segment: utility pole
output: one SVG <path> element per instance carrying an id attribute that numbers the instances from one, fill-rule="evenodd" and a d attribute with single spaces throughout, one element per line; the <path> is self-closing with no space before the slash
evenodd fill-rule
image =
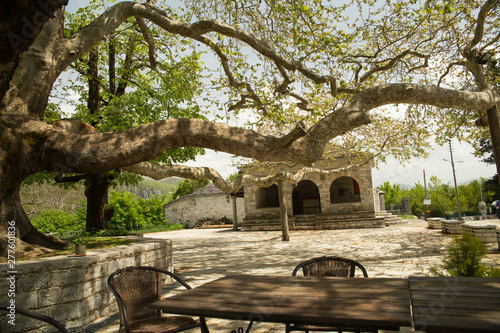
<path id="1" fill-rule="evenodd" d="M 453 157 L 452 150 L 451 140 L 449 140 L 450 154 L 451 161 L 453 174 L 455 188 L 457 204 L 458 212 L 458 220 L 462 220 L 462 217 L 460 203 L 459 197 L 457 184 L 456 179 L 454 163 Z"/>
<path id="2" fill-rule="evenodd" d="M 479 182 L 479 186 L 480 192 L 481 202 L 485 201 L 483 200 L 482 185 L 482 180 L 480 177 Z"/>
<path id="3" fill-rule="evenodd" d="M 426 179 L 425 170 L 423 170 L 424 185 L 425 195 L 424 203 L 425 215 L 425 220 L 427 220 L 429 216 L 429 207 L 427 191 L 426 183 Z"/>
<path id="4" fill-rule="evenodd" d="M 428 198 L 426 184 L 426 179 L 425 170 L 423 170 L 424 187 L 425 193 L 425 199 L 427 199 Z"/>

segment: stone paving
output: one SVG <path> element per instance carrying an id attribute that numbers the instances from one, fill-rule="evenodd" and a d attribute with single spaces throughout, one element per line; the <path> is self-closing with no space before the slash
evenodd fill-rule
<path id="1" fill-rule="evenodd" d="M 446 247 L 451 242 L 451 236 L 441 234 L 440 230 L 426 229 L 427 223 L 421 220 L 410 220 L 408 224 L 397 225 L 385 228 L 312 231 L 291 231 L 289 243 L 281 241 L 281 233 L 277 231 L 259 232 L 245 232 L 228 229 L 196 229 L 150 234 L 144 237 L 167 238 L 173 241 L 174 264 L 175 272 L 182 275 L 192 287 L 194 287 L 229 274 L 278 275 L 290 275 L 295 266 L 304 260 L 325 255 L 333 255 L 345 257 L 358 261 L 365 267 L 370 277 L 402 277 L 427 275 L 431 266 L 440 264 Z M 228 332 L 240 326 L 245 327 L 245 323 L 216 319 L 206 319 L 211 332 Z M 284 324 L 261 323 L 253 326 L 252 333 L 274 332 L 284 332 Z M 497 250 L 487 255 L 485 262 L 500 266 L 500 255 Z M 105 333 L 117 331 L 117 325 L 113 325 L 99 332 Z M 497 249 L 496 243 L 490 247 Z M 412 331 L 406 328 L 405 332 Z M 196 333 L 200 330 L 191 330 Z"/>

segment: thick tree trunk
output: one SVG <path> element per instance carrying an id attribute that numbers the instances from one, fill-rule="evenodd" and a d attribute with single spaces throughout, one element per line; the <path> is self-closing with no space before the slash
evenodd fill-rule
<path id="1" fill-rule="evenodd" d="M 282 241 L 288 241 L 290 240 L 289 231 L 288 219 L 286 202 L 285 195 L 284 183 L 281 179 L 279 182 L 278 180 L 278 190 L 279 196 L 280 212 L 281 224 L 282 232 Z"/>
<path id="2" fill-rule="evenodd" d="M 15 228 L 16 244 L 16 257 L 20 258 L 26 252 L 35 250 L 35 248 L 27 244 L 38 245 L 54 249 L 62 249 L 68 247 L 70 243 L 62 241 L 55 237 L 46 235 L 37 231 L 31 223 L 22 206 L 20 196 L 20 190 L 23 180 L 32 173 L 37 172 L 37 165 L 39 165 L 38 154 L 34 152 L 43 139 L 43 134 L 31 129 L 24 133 L 21 128 L 33 119 L 24 117 L 12 119 L 8 117 L 0 119 L 0 234 L 0 255 L 4 256 L 7 254 L 8 234 L 9 226 Z M 0 109 L 1 114 L 4 109 Z"/>
<path id="3" fill-rule="evenodd" d="M 108 192 L 110 181 L 111 181 L 110 176 L 106 175 L 96 176 L 98 175 L 90 175 L 86 177 L 85 186 L 85 195 L 87 199 L 86 231 L 90 232 L 96 229 L 104 229 L 104 224 L 100 224 L 109 220 L 113 214 L 112 208 L 108 204 Z"/>
<path id="4" fill-rule="evenodd" d="M 491 108 L 487 111 L 489 131 L 490 131 L 490 138 L 493 150 L 493 154 L 495 161 L 497 170 L 497 174 L 500 175 L 500 121 L 499 112 L 496 106 Z M 499 181 L 500 184 L 500 177 L 498 177 Z"/>
<path id="5" fill-rule="evenodd" d="M 2 197 L 0 199 L 0 256 L 7 256 L 8 245 L 12 240 L 9 242 L 8 229 L 10 227 L 15 229 L 15 242 L 16 246 L 14 250 L 17 258 L 29 256 L 29 252 L 36 251 L 36 245 L 52 249 L 63 249 L 70 246 L 69 242 L 59 240 L 57 237 L 44 234 L 36 230 L 31 223 L 21 204 L 21 200 L 19 195 L 22 179 L 12 179 L 12 175 L 5 175 L 4 173 L 0 179 L 0 186 L 2 186 Z M 10 183 L 11 186 L 3 187 Z"/>
<path id="6" fill-rule="evenodd" d="M 237 210 L 237 197 L 235 196 L 231 196 L 232 205 L 233 215 L 233 229 L 234 231 L 238 231 L 238 227 Z"/>

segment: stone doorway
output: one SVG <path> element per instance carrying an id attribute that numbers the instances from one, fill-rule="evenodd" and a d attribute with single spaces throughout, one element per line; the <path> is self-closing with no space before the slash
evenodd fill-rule
<path id="1" fill-rule="evenodd" d="M 303 180 L 294 188 L 292 193 L 293 211 L 293 215 L 317 214 L 321 214 L 321 202 L 319 190 L 317 186 L 314 182 L 307 180 Z"/>
<path id="2" fill-rule="evenodd" d="M 331 203 L 341 203 L 360 202 L 361 200 L 360 187 L 357 181 L 350 177 L 344 176 L 337 179 L 331 184 L 330 193 Z"/>

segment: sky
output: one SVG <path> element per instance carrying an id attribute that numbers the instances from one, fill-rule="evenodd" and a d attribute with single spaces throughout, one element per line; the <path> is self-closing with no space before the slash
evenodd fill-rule
<path id="1" fill-rule="evenodd" d="M 413 159 L 403 165 L 391 157 L 386 164 L 381 164 L 372 170 L 373 182 L 374 186 L 379 186 L 385 182 L 393 184 L 398 184 L 412 186 L 417 183 L 424 184 L 424 170 L 427 183 L 432 176 L 436 176 L 445 184 L 454 185 L 453 172 L 451 161 L 450 150 L 449 145 L 441 146 L 435 145 L 435 148 L 427 158 Z M 495 165 L 489 165 L 472 155 L 473 149 L 471 145 L 453 140 L 452 146 L 456 180 L 458 185 L 482 178 L 492 178 L 496 173 L 496 169 Z"/>
<path id="2" fill-rule="evenodd" d="M 402 164 L 393 158 L 388 158 L 386 163 L 381 163 L 372 169 L 373 186 L 377 187 L 381 185 L 385 182 L 392 184 L 398 184 L 412 187 L 416 183 L 424 184 L 424 170 L 427 183 L 429 183 L 431 176 L 436 176 L 445 184 L 454 185 L 453 173 L 451 164 L 450 149 L 448 145 L 442 146 L 435 145 L 435 149 L 432 150 L 427 158 L 414 158 L 406 163 Z M 482 178 L 490 178 L 496 174 L 496 167 L 493 165 L 489 165 L 472 155 L 474 149 L 469 144 L 463 143 L 453 140 L 452 145 L 456 180 L 458 185 Z M 237 168 L 234 165 L 235 159 L 229 154 L 207 150 L 207 154 L 199 157 L 194 161 L 187 162 L 186 165 L 193 166 L 201 166 L 210 167 L 216 170 L 225 178 L 232 173 L 236 172 Z"/>
<path id="3" fill-rule="evenodd" d="M 435 145 L 435 149 L 431 151 L 427 158 L 413 159 L 403 165 L 394 159 L 389 157 L 386 163 L 380 164 L 372 170 L 373 184 L 375 187 L 380 185 L 387 181 L 392 184 L 398 184 L 411 186 L 419 182 L 423 184 L 424 179 L 423 174 L 425 169 L 427 183 L 431 176 L 437 176 L 443 183 L 453 185 L 454 181 L 451 163 L 449 145 L 439 146 Z M 490 178 L 496 173 L 496 169 L 494 165 L 488 165 L 472 155 L 473 149 L 469 144 L 452 141 L 453 153 L 453 157 L 455 164 L 456 179 L 458 184 L 467 183 L 473 180 L 481 178 Z M 225 178 L 238 170 L 234 163 L 238 161 L 232 155 L 225 153 L 212 151 L 207 149 L 205 155 L 199 157 L 195 160 L 184 164 L 191 166 L 197 166 L 210 167 L 218 171 Z M 73 12 L 78 8 L 88 4 L 89 0 L 77 1 L 74 0 L 69 2 L 68 11 Z M 66 109 L 63 111 L 70 111 Z"/>

